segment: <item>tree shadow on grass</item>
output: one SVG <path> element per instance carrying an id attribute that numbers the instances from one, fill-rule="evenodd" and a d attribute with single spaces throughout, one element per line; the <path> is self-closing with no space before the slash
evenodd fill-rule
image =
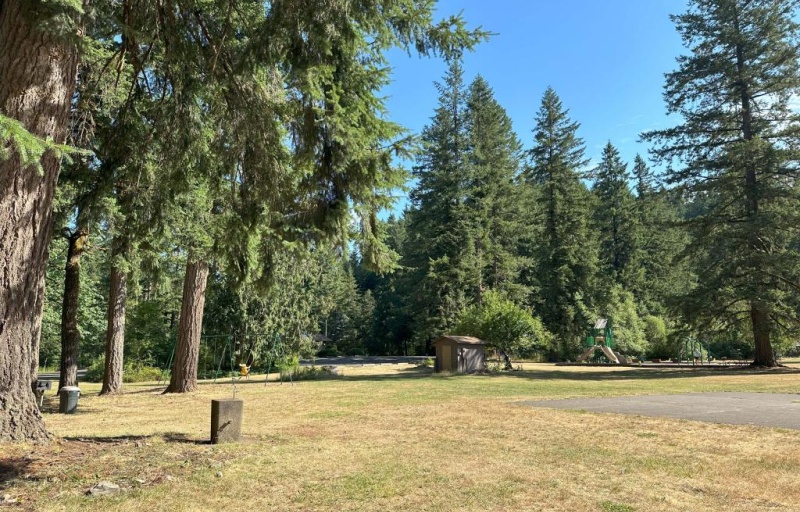
<path id="1" fill-rule="evenodd" d="M 71 442 L 75 442 L 101 444 L 116 444 L 116 445 L 139 441 L 140 442 L 145 442 L 155 437 L 151 435 L 120 435 L 118 436 L 78 436 L 62 437 L 63 440 Z"/>
<path id="2" fill-rule="evenodd" d="M 25 475 L 32 461 L 26 457 L 17 457 L 1 460 L 0 461 L 0 489 L 4 488 L 11 482 Z"/>
<path id="3" fill-rule="evenodd" d="M 798 374 L 800 370 L 783 368 L 771 370 L 763 370 L 746 367 L 739 368 L 733 367 L 724 367 L 720 368 L 706 367 L 705 368 L 689 369 L 650 368 L 604 371 L 581 371 L 551 370 L 553 371 L 534 370 L 512 371 L 499 374 L 493 374 L 493 376 L 507 376 L 540 380 L 598 381 L 660 380 L 703 377 L 712 376 L 731 376 L 754 375 L 752 376 L 783 374 Z"/>
<path id="4" fill-rule="evenodd" d="M 161 435 L 164 441 L 168 443 L 186 444 L 203 445 L 211 445 L 211 439 L 194 439 L 189 437 L 183 433 L 179 433 L 173 432 L 171 433 L 165 433 Z"/>
<path id="5" fill-rule="evenodd" d="M 53 397 L 45 397 L 39 411 L 44 414 L 60 414 L 59 409 L 59 399 L 58 395 Z M 79 400 L 77 408 L 71 415 L 93 414 L 97 412 L 97 408 Z"/>
<path id="6" fill-rule="evenodd" d="M 124 389 L 120 395 L 121 396 L 129 395 L 152 394 L 156 395 L 158 394 L 162 394 L 168 385 L 164 384 L 162 385 L 157 385 L 144 387 L 144 386 L 140 389 L 133 391 Z M 102 399 L 103 397 L 99 395 L 94 395 Z"/>
<path id="7" fill-rule="evenodd" d="M 597 382 L 612 381 L 656 380 L 678 379 L 725 375 L 732 376 L 750 375 L 755 376 L 771 376 L 777 374 L 800 374 L 800 369 L 788 368 L 781 368 L 764 370 L 747 367 L 737 368 L 712 368 L 708 367 L 695 369 L 671 369 L 663 368 L 631 369 L 627 368 L 609 371 L 528 370 L 508 371 L 468 375 L 462 374 L 434 374 L 430 368 L 412 368 L 393 374 L 359 375 L 343 377 L 349 381 L 387 381 L 401 379 L 411 379 L 428 378 L 449 380 L 454 379 L 473 379 L 509 377 L 543 381 L 565 380 L 570 381 L 592 381 Z"/>
<path id="8" fill-rule="evenodd" d="M 188 444 L 193 444 L 197 445 L 210 444 L 210 440 L 206 439 L 196 439 L 190 438 L 187 434 L 179 432 L 167 432 L 165 433 L 146 435 L 128 435 L 106 436 L 86 436 L 64 437 L 63 440 L 71 442 L 98 444 L 122 445 L 139 442 L 145 444 L 156 439 L 162 439 L 165 443 Z"/>
<path id="9" fill-rule="evenodd" d="M 265 374 L 253 374 L 250 379 L 237 377 L 231 380 L 230 377 L 224 378 L 220 378 L 215 382 L 209 380 L 197 382 L 199 386 L 234 384 L 238 386 L 243 385 L 265 385 L 269 386 L 282 385 L 288 385 L 312 382 L 329 381 L 374 380 L 383 380 L 401 378 L 413 378 L 433 375 L 433 368 L 429 367 L 416 366 L 397 369 L 395 373 L 358 376 L 352 376 L 348 375 L 348 369 L 351 365 L 341 365 L 337 367 L 342 374 L 323 374 L 310 378 L 306 377 L 298 379 L 290 379 L 286 376 L 282 381 L 274 378 L 265 381 Z M 270 373 L 270 377 L 278 374 L 276 373 Z M 384 366 L 391 367 L 388 364 Z"/>

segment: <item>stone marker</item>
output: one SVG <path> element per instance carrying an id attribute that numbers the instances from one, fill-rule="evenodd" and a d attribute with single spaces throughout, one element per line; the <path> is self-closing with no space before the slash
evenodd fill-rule
<path id="1" fill-rule="evenodd" d="M 240 437 L 243 409 L 243 401 L 239 399 L 222 399 L 218 400 L 212 400 L 211 415 L 211 443 L 215 444 L 238 441 Z"/>

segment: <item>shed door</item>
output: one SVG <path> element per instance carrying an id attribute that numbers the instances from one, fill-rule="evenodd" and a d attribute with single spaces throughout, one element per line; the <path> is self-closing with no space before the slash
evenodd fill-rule
<path id="1" fill-rule="evenodd" d="M 442 345 L 440 353 L 441 355 L 441 360 L 440 371 L 452 371 L 452 347 L 448 345 Z"/>

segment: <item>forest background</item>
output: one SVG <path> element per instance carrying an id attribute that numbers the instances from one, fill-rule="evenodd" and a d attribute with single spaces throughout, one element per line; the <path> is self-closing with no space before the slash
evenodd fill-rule
<path id="1" fill-rule="evenodd" d="M 159 147 L 127 166 L 148 169 L 148 180 L 178 180 L 169 197 L 152 195 L 121 173 L 113 183 L 96 181 L 105 162 L 124 160 L 121 149 L 136 147 L 143 135 L 141 125 L 120 126 L 118 119 L 92 106 L 92 139 L 80 139 L 85 132 L 73 129 L 73 146 L 101 148 L 94 160 L 78 157 L 65 165 L 58 193 L 55 232 L 50 249 L 39 364 L 52 367 L 60 360 L 64 334 L 65 284 L 69 282 L 69 261 L 80 261 L 80 288 L 75 331 L 80 339 L 79 366 L 90 366 L 90 379 L 108 373 L 109 298 L 124 275 L 127 313 L 123 318 L 125 374 L 133 375 L 143 367 L 168 368 L 175 354 L 190 262 L 202 260 L 207 277 L 199 359 L 201 374 L 220 366 L 222 345 L 229 342 L 237 363 L 253 359 L 257 367 L 280 342 L 291 358 L 343 354 L 431 354 L 431 342 L 442 333 L 463 334 L 483 308 L 527 315 L 525 331 L 516 345 L 504 347 L 520 356 L 554 360 L 574 359 L 594 318 L 611 318 L 621 352 L 640 357 L 676 357 L 687 339 L 701 339 L 714 357 L 751 358 L 755 352 L 750 311 L 725 304 L 722 309 L 700 291 L 711 254 L 727 248 L 702 246 L 705 221 L 718 213 L 720 191 L 682 186 L 658 152 L 658 132 L 650 132 L 656 166 L 643 154 L 624 162 L 613 140 L 591 155 L 581 138 L 580 119 L 573 119 L 556 90 L 548 88 L 530 110 L 535 123 L 532 134 L 518 135 L 488 81 L 480 75 L 466 82 L 459 53 L 446 59 L 448 70 L 437 84 L 438 105 L 410 151 L 395 161 L 410 167 L 410 176 L 394 166 L 381 206 L 387 211 L 389 198 L 405 180 L 408 200 L 404 209 L 381 219 L 347 215 L 336 226 L 341 235 L 320 239 L 284 237 L 280 250 L 268 250 L 268 276 L 242 276 L 223 246 L 237 243 L 231 226 L 214 218 L 228 207 L 216 197 L 227 185 L 152 170 Z M 795 350 L 796 328 L 776 317 L 771 346 L 779 354 Z M 363 236 L 380 238 L 387 251 L 374 254 Z M 205 165 L 214 165 L 214 147 L 199 145 Z M 87 105 L 75 103 L 72 126 L 79 126 Z M 89 63 L 83 70 L 86 77 L 95 72 Z M 736 296 L 733 306 L 750 303 Z M 795 299 L 782 297 L 788 307 Z"/>

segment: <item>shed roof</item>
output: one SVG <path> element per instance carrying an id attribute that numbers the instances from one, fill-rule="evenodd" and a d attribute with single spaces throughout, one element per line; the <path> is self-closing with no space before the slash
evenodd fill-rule
<path id="1" fill-rule="evenodd" d="M 435 340 L 434 344 L 438 343 L 442 341 L 453 341 L 459 344 L 484 345 L 483 341 L 475 337 L 468 336 L 464 336 L 444 335 Z"/>

